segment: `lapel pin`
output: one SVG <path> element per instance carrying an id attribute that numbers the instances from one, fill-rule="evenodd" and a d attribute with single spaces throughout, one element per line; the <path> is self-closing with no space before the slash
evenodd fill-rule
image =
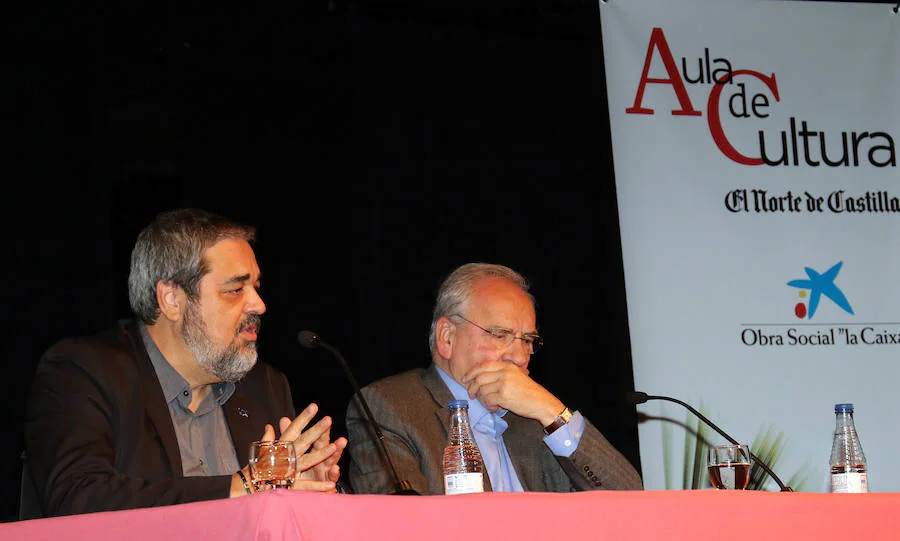
<path id="1" fill-rule="evenodd" d="M 248 418 L 249 418 L 248 412 L 243 408 L 239 407 L 238 410 L 238 414 L 243 417 Z"/>

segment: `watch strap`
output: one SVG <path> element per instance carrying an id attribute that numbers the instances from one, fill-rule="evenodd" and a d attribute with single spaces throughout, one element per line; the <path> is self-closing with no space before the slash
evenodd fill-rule
<path id="1" fill-rule="evenodd" d="M 556 418 L 551 424 L 544 428 L 544 432 L 546 435 L 550 435 L 561 427 L 567 424 L 570 420 L 572 416 L 572 412 L 568 407 L 564 407 L 564 408 L 559 414 Z"/>

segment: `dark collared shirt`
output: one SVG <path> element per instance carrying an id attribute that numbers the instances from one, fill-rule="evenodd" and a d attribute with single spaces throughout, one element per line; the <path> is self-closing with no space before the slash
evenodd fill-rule
<path id="1" fill-rule="evenodd" d="M 223 382 L 211 384 L 212 390 L 203 400 L 195 412 L 191 412 L 188 407 L 192 399 L 192 391 L 189 384 L 165 359 L 144 325 L 140 323 L 141 336 L 162 388 L 174 426 L 181 456 L 184 476 L 207 476 L 232 474 L 239 469 L 239 463 L 223 411 L 222 406 L 233 394 L 235 387 L 233 383 Z"/>

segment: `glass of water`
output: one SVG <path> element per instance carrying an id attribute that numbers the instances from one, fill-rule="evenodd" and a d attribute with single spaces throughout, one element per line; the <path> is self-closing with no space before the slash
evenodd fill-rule
<path id="1" fill-rule="evenodd" d="M 280 440 L 272 441 L 255 441 L 250 444 L 249 461 L 251 480 L 257 490 L 268 490 L 274 488 L 290 488 L 293 484 L 296 473 L 296 457 L 293 442 Z"/>
<path id="2" fill-rule="evenodd" d="M 711 485 L 717 489 L 745 490 L 749 482 L 751 467 L 751 458 L 749 446 L 745 444 L 733 445 L 724 445 L 710 446 L 708 450 L 708 469 Z"/>

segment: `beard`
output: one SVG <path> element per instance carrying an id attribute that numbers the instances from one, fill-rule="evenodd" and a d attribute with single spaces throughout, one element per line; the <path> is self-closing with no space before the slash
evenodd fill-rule
<path id="1" fill-rule="evenodd" d="M 261 322 L 260 316 L 256 314 L 250 314 L 240 324 L 232 342 L 221 348 L 217 348 L 208 337 L 206 326 L 198 309 L 194 302 L 189 302 L 184 317 L 184 322 L 181 334 L 186 344 L 201 367 L 222 381 L 234 383 L 243 378 L 256 364 L 258 355 L 256 341 L 242 343 L 238 335 L 243 329 L 254 326 L 258 329 Z"/>

